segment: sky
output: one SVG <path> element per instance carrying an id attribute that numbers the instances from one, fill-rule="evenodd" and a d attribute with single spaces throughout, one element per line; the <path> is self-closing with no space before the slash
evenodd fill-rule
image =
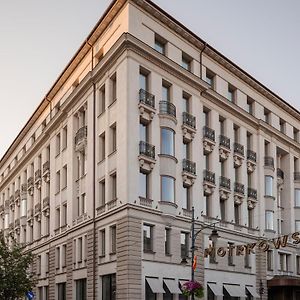
<path id="1" fill-rule="evenodd" d="M 109 4 L 111 0 L 13 0 L 9 1 L 0 0 L 0 158 L 4 154 L 66 65 L 90 32 Z M 184 0 L 153 0 L 158 5 L 211 45 L 297 109 L 300 110 L 300 16 L 300 0 L 294 0 L 243 0 Z"/>

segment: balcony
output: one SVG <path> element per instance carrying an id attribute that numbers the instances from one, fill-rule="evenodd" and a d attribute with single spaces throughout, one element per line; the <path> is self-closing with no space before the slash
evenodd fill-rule
<path id="1" fill-rule="evenodd" d="M 4 212 L 4 205 L 2 205 L 4 204 L 0 205 L 0 214 L 1 216 Z"/>
<path id="2" fill-rule="evenodd" d="M 12 211 L 16 210 L 15 209 L 15 204 L 14 197 L 15 196 L 11 195 L 9 201 L 9 206 Z"/>
<path id="3" fill-rule="evenodd" d="M 300 183 L 300 172 L 294 172 L 294 181 L 299 181 Z"/>
<path id="4" fill-rule="evenodd" d="M 183 159 L 182 166 L 182 171 L 183 185 L 187 187 L 192 186 L 196 178 L 196 163 L 186 159 Z"/>
<path id="5" fill-rule="evenodd" d="M 265 156 L 264 159 L 264 166 L 266 167 L 270 167 L 268 168 L 274 169 L 274 159 L 273 157 Z"/>
<path id="6" fill-rule="evenodd" d="M 45 197 L 43 200 L 42 209 L 42 213 L 43 211 L 44 216 L 47 216 L 45 217 L 49 216 L 50 212 L 50 199 L 49 197 Z"/>
<path id="7" fill-rule="evenodd" d="M 47 161 L 43 164 L 43 178 L 45 182 L 49 183 L 50 181 L 50 163 L 51 162 Z"/>
<path id="8" fill-rule="evenodd" d="M 234 167 L 236 168 L 241 166 L 243 162 L 244 158 L 244 146 L 238 143 L 234 143 Z"/>
<path id="9" fill-rule="evenodd" d="M 247 192 L 248 200 L 247 198 L 248 209 L 253 209 L 255 206 L 257 202 L 257 190 L 252 188 L 249 188 L 249 186 Z"/>
<path id="10" fill-rule="evenodd" d="M 33 196 L 34 190 L 34 179 L 33 177 L 29 177 L 27 181 L 27 187 L 28 193 L 32 196 Z"/>
<path id="11" fill-rule="evenodd" d="M 249 149 L 247 151 L 247 172 L 250 173 L 254 172 L 254 171 L 256 167 L 256 152 L 253 151 Z"/>
<path id="12" fill-rule="evenodd" d="M 33 217 L 34 213 L 33 209 L 29 209 L 27 212 L 27 221 L 29 226 L 33 226 Z"/>
<path id="13" fill-rule="evenodd" d="M 245 189 L 243 184 L 236 182 L 234 184 L 234 200 L 235 204 L 241 204 L 244 198 L 245 194 Z"/>
<path id="14" fill-rule="evenodd" d="M 159 104 L 159 113 L 162 115 L 167 115 L 175 119 L 176 121 L 176 108 L 174 104 L 168 101 L 160 101 Z"/>
<path id="15" fill-rule="evenodd" d="M 279 186 L 283 185 L 284 181 L 284 173 L 282 169 L 278 168 L 277 169 L 277 185 Z"/>
<path id="16" fill-rule="evenodd" d="M 219 181 L 219 187 L 220 199 L 223 200 L 227 200 L 229 197 L 231 190 L 231 183 L 230 179 L 223 176 L 220 176 Z"/>
<path id="17" fill-rule="evenodd" d="M 219 149 L 220 161 L 224 161 L 228 158 L 231 151 L 230 148 L 230 139 L 227 137 L 223 135 L 220 135 L 219 140 Z"/>
<path id="18" fill-rule="evenodd" d="M 82 126 L 77 132 L 75 136 L 75 151 L 79 151 L 80 152 L 84 150 L 87 145 L 87 126 Z"/>
<path id="19" fill-rule="evenodd" d="M 192 141 L 195 135 L 196 131 L 196 118 L 192 115 L 184 111 L 182 116 L 183 118 L 183 123 L 182 127 L 183 133 L 183 138 L 186 143 L 187 141 L 187 143 Z"/>
<path id="20" fill-rule="evenodd" d="M 40 221 L 41 219 L 41 204 L 39 203 L 38 202 L 35 206 L 34 211 L 35 217 L 37 221 Z"/>
<path id="21" fill-rule="evenodd" d="M 27 184 L 25 183 L 23 184 L 21 184 L 21 192 L 22 198 L 25 198 L 26 200 L 27 194 Z"/>
<path id="22" fill-rule="evenodd" d="M 204 192 L 205 196 L 207 196 L 211 195 L 214 191 L 216 186 L 215 185 L 215 173 L 212 172 L 207 170 L 204 170 L 203 175 L 203 184 Z"/>
<path id="23" fill-rule="evenodd" d="M 139 155 L 138 157 L 141 170 L 149 174 L 154 167 L 156 161 L 155 158 L 155 146 L 143 141 L 140 141 L 139 146 Z"/>
<path id="24" fill-rule="evenodd" d="M 212 129 L 206 126 L 204 126 L 203 129 L 203 144 L 204 154 L 208 154 L 212 152 L 215 146 L 215 131 Z"/>
<path id="25" fill-rule="evenodd" d="M 40 189 L 41 187 L 41 171 L 39 168 L 36 172 L 35 170 L 35 185 L 37 189 Z"/>
<path id="26" fill-rule="evenodd" d="M 142 89 L 140 89 L 139 94 L 139 102 L 138 106 L 140 113 L 140 118 L 143 122 L 148 123 L 153 119 L 156 111 L 155 106 L 155 96 L 148 92 Z"/>
<path id="27" fill-rule="evenodd" d="M 20 189 L 19 189 L 15 191 L 14 196 L 15 194 L 15 199 L 14 200 L 17 207 L 21 206 L 20 205 Z"/>

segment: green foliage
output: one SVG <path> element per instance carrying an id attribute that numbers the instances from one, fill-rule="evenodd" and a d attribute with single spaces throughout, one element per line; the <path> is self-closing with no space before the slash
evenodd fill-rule
<path id="1" fill-rule="evenodd" d="M 3 233 L 0 230 L 0 299 L 11 300 L 19 299 L 24 297 L 25 292 L 32 290 L 35 284 L 35 279 L 33 273 L 29 272 L 30 266 L 32 265 L 34 257 L 31 252 L 24 252 L 24 246 L 16 242 L 16 240 L 12 237 L 5 237 Z"/>

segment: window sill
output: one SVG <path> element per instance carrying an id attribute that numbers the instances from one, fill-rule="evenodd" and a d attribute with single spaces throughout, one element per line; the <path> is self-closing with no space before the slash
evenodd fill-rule
<path id="1" fill-rule="evenodd" d="M 108 156 L 109 157 L 116 153 L 117 151 L 117 149 L 113 150 Z"/>
<path id="2" fill-rule="evenodd" d="M 165 256 L 170 257 L 172 257 L 172 254 L 168 253 L 165 253 Z"/>
<path id="3" fill-rule="evenodd" d="M 99 160 L 97 164 L 99 165 L 103 163 L 105 160 L 105 158 L 101 158 L 103 159 Z"/>
<path id="4" fill-rule="evenodd" d="M 244 266 L 245 269 L 247 269 L 251 270 L 253 268 L 250 266 Z"/>
<path id="5" fill-rule="evenodd" d="M 117 101 L 117 98 L 115 99 L 109 104 L 108 108 L 109 108 L 114 105 Z"/>
<path id="6" fill-rule="evenodd" d="M 276 231 L 272 229 L 265 229 L 265 232 L 274 233 L 276 233 Z"/>
<path id="7" fill-rule="evenodd" d="M 233 267 L 235 267 L 235 264 L 231 263 L 229 263 L 228 266 Z"/>
<path id="8" fill-rule="evenodd" d="M 143 252 L 147 254 L 154 254 L 157 253 L 152 250 L 145 250 L 144 248 Z"/>
<path id="9" fill-rule="evenodd" d="M 105 112 L 105 110 L 102 111 L 102 112 L 98 114 L 97 118 L 99 118 L 103 116 Z"/>
<path id="10" fill-rule="evenodd" d="M 159 157 L 163 157 L 173 159 L 177 164 L 178 162 L 178 161 L 176 157 L 172 155 L 166 154 L 158 154 Z"/>
<path id="11" fill-rule="evenodd" d="M 269 195 L 264 195 L 264 198 L 268 198 L 273 200 L 277 199 L 273 196 Z"/>

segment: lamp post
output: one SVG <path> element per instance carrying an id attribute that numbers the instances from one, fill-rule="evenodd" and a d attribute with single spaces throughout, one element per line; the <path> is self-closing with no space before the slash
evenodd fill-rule
<path id="1" fill-rule="evenodd" d="M 210 238 L 215 246 L 217 240 L 219 236 L 217 231 L 215 228 L 215 224 L 219 223 L 219 221 L 205 226 L 202 225 L 200 229 L 195 232 L 195 224 L 194 207 L 192 207 L 192 215 L 191 234 L 191 239 L 192 243 L 191 248 L 191 257 L 192 255 L 191 262 L 191 281 L 194 281 L 195 274 L 194 271 L 194 266 L 193 268 L 194 263 L 195 249 L 196 249 L 195 244 L 196 239 L 199 233 L 203 230 L 207 228 L 212 228 L 213 226 L 212 234 L 211 232 Z M 192 300 L 194 300 L 194 292 L 192 295 Z"/>

